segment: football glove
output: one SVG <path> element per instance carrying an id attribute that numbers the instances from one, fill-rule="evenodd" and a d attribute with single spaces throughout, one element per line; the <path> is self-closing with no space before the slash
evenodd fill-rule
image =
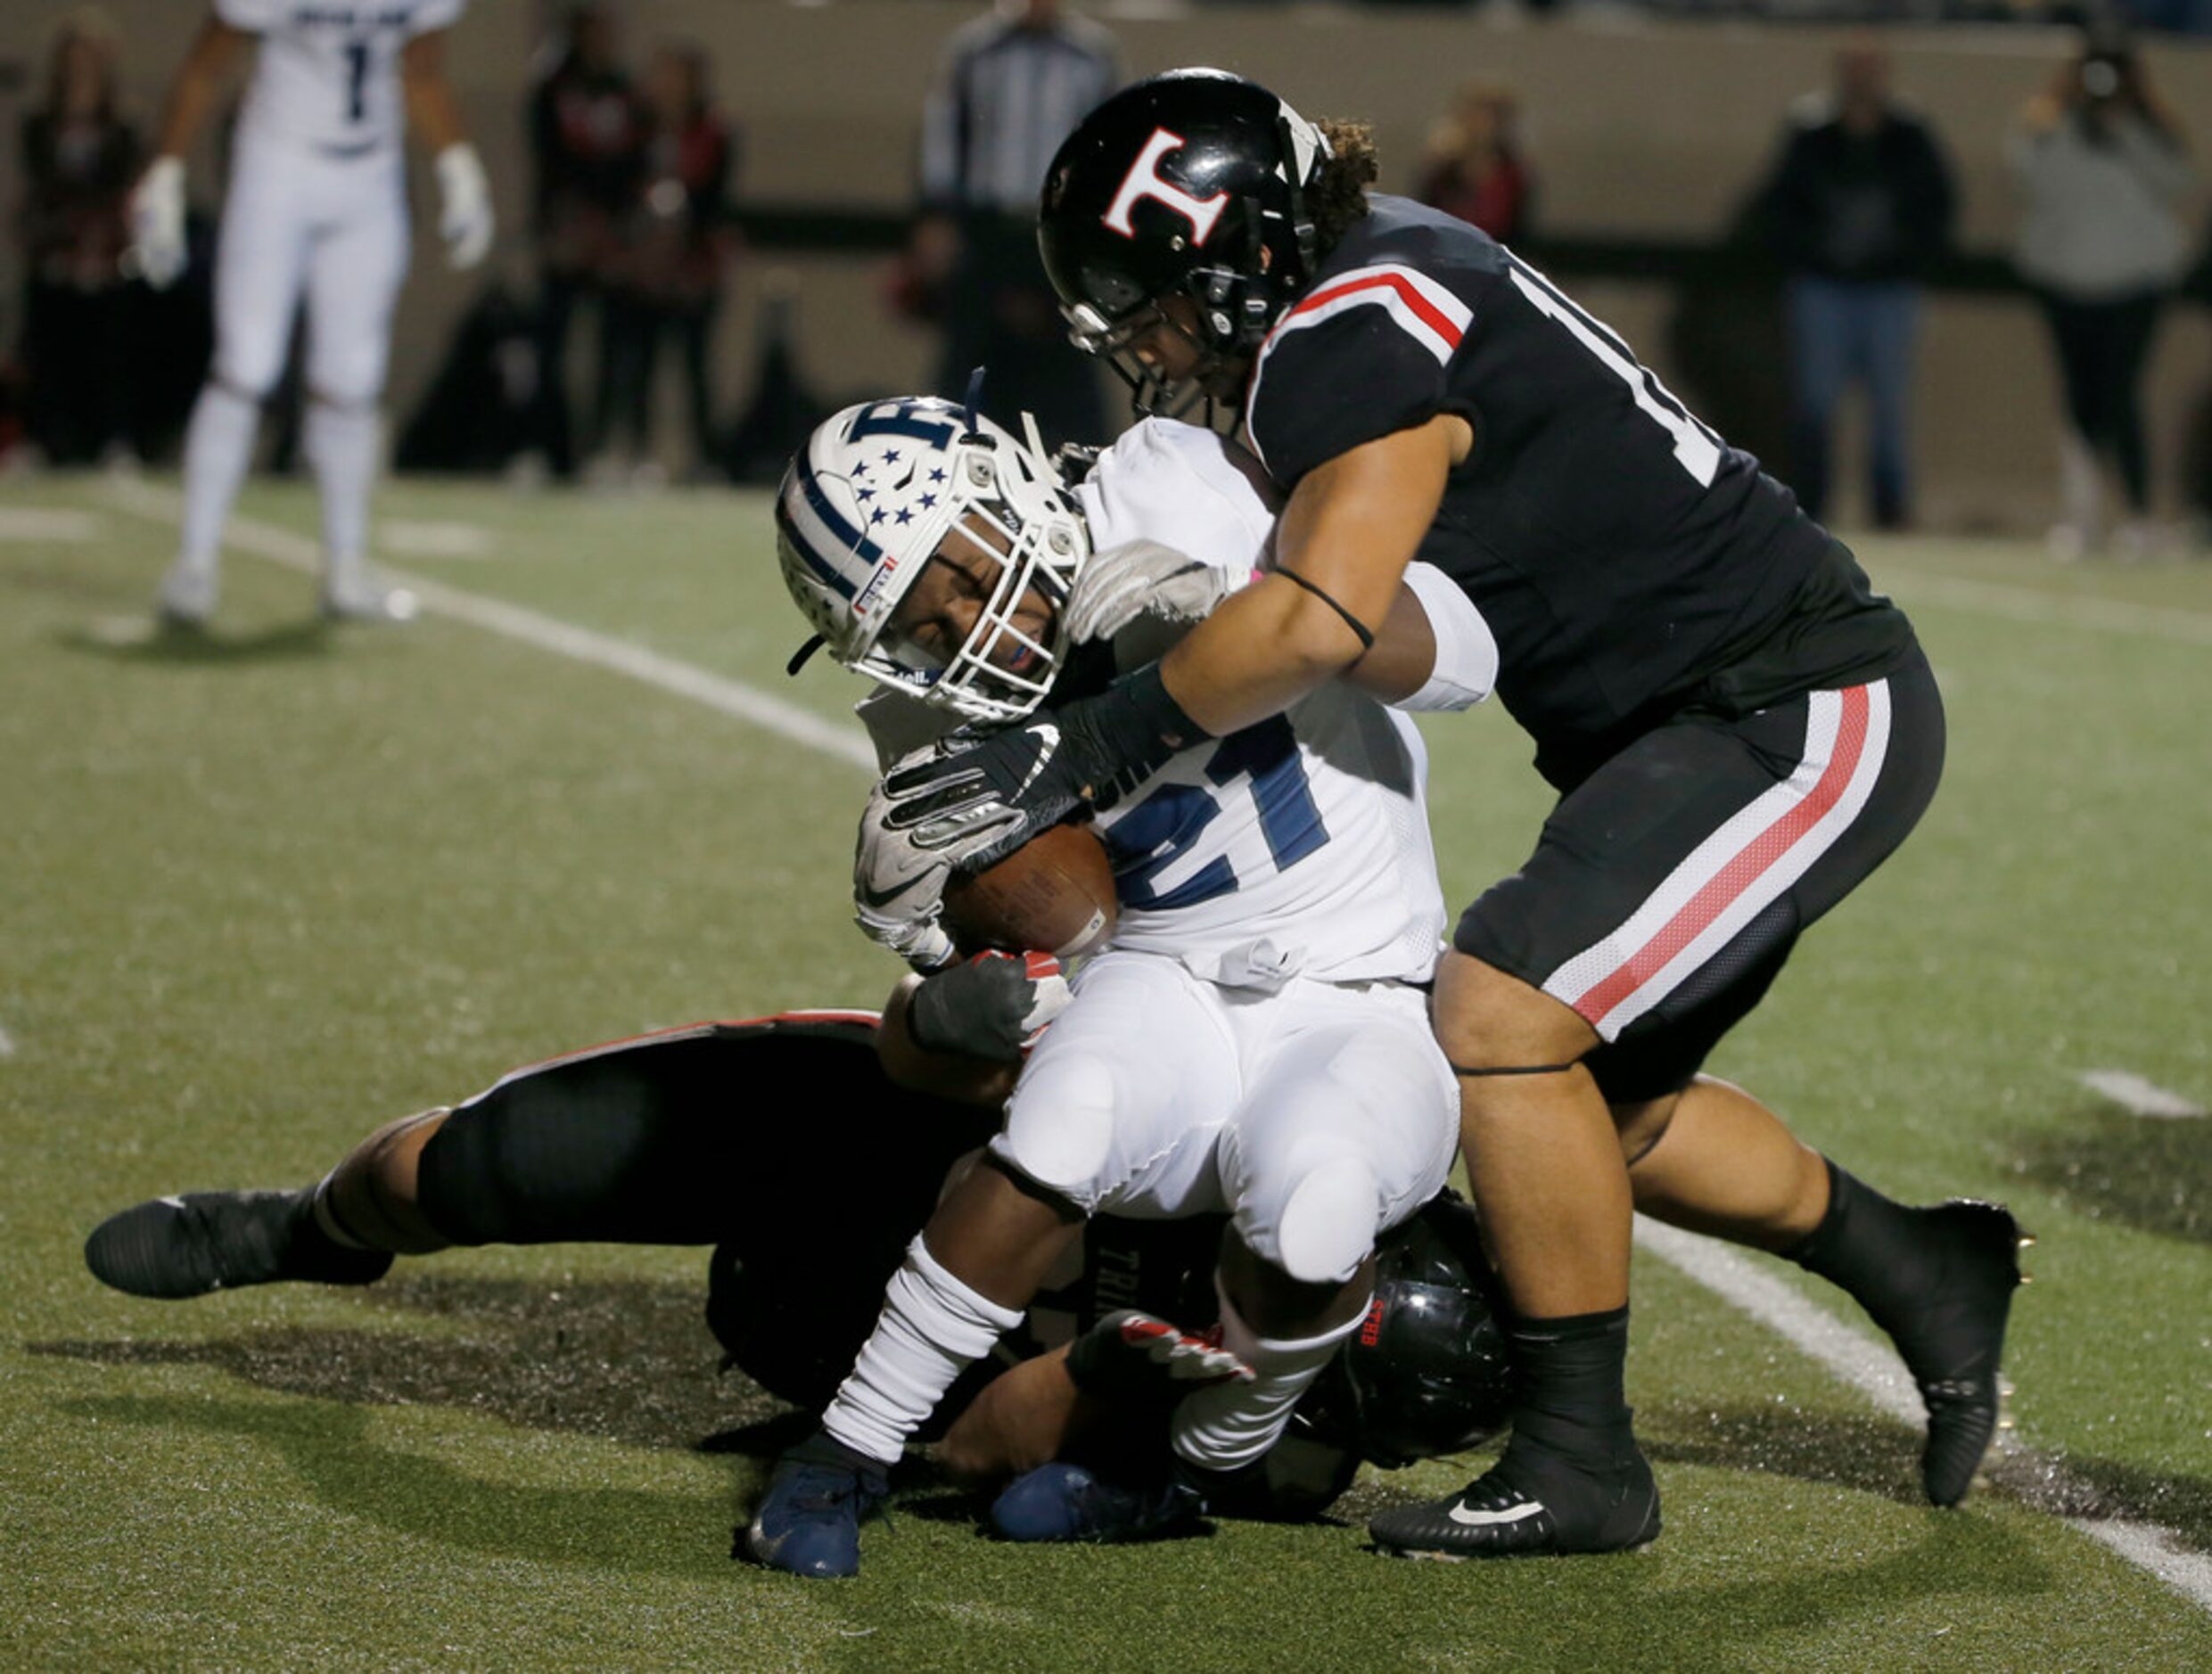
<path id="1" fill-rule="evenodd" d="M 880 783 L 869 798 L 859 827 L 854 871 L 856 923 L 873 940 L 901 956 L 915 969 L 927 974 L 950 963 L 957 954 L 950 936 L 942 924 L 942 893 L 950 871 L 950 860 L 887 825 L 889 804 L 884 788 Z M 931 758 L 938 748 L 933 744 L 902 758 L 899 766 Z"/>
<path id="2" fill-rule="evenodd" d="M 433 164 L 442 200 L 438 231 L 446 246 L 449 266 L 456 270 L 471 269 L 483 260 L 492 243 L 495 221 L 487 176 L 476 150 L 465 141 L 448 145 L 438 154 Z"/>
<path id="3" fill-rule="evenodd" d="M 1172 547 L 1141 538 L 1091 555 L 1073 587 L 1066 608 L 1066 625 L 1073 642 L 1079 643 L 1110 638 L 1141 615 L 1185 625 L 1202 620 L 1251 578 L 1208 565 Z"/>
<path id="4" fill-rule="evenodd" d="M 127 209 L 132 242 L 126 252 L 125 267 L 157 291 L 168 288 L 183 272 L 186 264 L 185 169 L 181 159 L 167 155 L 155 159 L 128 198 Z"/>
<path id="5" fill-rule="evenodd" d="M 908 1022 L 916 1043 L 930 1051 L 949 1052 L 1003 1063 L 1017 1062 L 1073 998 L 1057 958 L 1036 951 L 1019 955 L 990 950 L 926 980 L 913 992 Z"/>
<path id="6" fill-rule="evenodd" d="M 1084 803 L 1106 809 L 1182 748 L 1209 737 L 1169 695 L 1154 664 L 1116 683 L 1107 690 L 976 741 L 959 734 L 896 765 L 878 788 L 884 828 L 966 874 L 1007 856 Z"/>
<path id="7" fill-rule="evenodd" d="M 1222 1345 L 1220 1325 L 1189 1333 L 1169 1322 L 1136 1310 L 1122 1310 L 1106 1316 L 1071 1346 L 1066 1366 L 1070 1376 L 1081 1391 L 1104 1399 L 1124 1400 L 1151 1395 L 1180 1396 L 1191 1384 L 1233 1379 L 1248 1383 L 1256 1375 L 1252 1366 Z"/>

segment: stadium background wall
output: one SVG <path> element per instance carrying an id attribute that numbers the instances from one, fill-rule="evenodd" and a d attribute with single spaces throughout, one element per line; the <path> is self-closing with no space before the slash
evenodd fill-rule
<path id="1" fill-rule="evenodd" d="M 1464 78 L 1500 74 L 1521 90 L 1528 145 L 1541 178 L 1542 240 L 1533 253 L 1725 428 L 1747 429 L 1703 390 L 1681 352 L 1698 337 L 1752 368 L 1776 349 L 1760 319 L 1772 283 L 1728 252 L 1729 226 L 1768 160 L 1789 101 L 1825 83 L 1836 32 L 1821 29 L 1592 19 L 1527 25 L 1476 16 L 1213 5 L 1189 12 L 1160 4 L 1090 7 L 1117 31 L 1131 74 L 1189 62 L 1219 64 L 1266 80 L 1312 115 L 1365 115 L 1377 122 L 1389 188 L 1405 187 L 1429 124 Z M 719 331 L 718 379 L 733 405 L 751 385 L 763 281 L 779 268 L 797 281 L 799 362 L 813 388 L 833 397 L 922 386 L 933 369 L 933 335 L 891 318 L 881 299 L 885 275 L 910 198 L 915 132 L 928 71 L 947 33 L 982 7 L 929 0 L 631 0 L 617 6 L 633 59 L 669 35 L 697 39 L 712 56 L 719 97 L 744 132 L 738 199 L 752 249 L 736 271 Z M 2053 513 L 2055 382 L 2039 321 L 2002 261 L 2015 211 L 2001 148 L 2006 121 L 2068 48 L 2060 31 L 1955 28 L 1891 30 L 1898 89 L 1931 113 L 1950 149 L 1962 193 L 1961 258 L 1943 275 L 1925 322 L 1918 423 L 1924 520 L 1953 529 L 2032 526 Z M 451 72 L 490 172 L 503 222 L 494 268 L 527 294 L 530 273 L 522 119 L 528 78 L 547 11 L 531 0 L 475 0 L 455 37 Z M 444 271 L 422 216 L 430 193 L 417 167 L 418 257 L 400 314 L 391 387 L 395 412 L 406 412 L 431 374 L 475 282 Z M 2150 400 L 2165 496 L 2174 499 L 2183 431 L 2212 384 L 2212 318 L 2197 307 L 2171 315 L 2152 370 Z M 128 101 L 148 124 L 201 11 L 185 0 L 105 0 L 125 37 Z M 2212 143 L 2212 47 L 2161 42 L 2148 51 L 2166 96 L 2193 125 L 2200 164 Z M 21 66 L 0 105 L 12 137 L 60 4 L 0 6 L 0 61 Z M 194 199 L 211 207 L 218 182 L 212 139 L 192 161 Z M 21 263 L 11 243 L 0 275 L 0 321 L 13 331 Z M 0 151 L 0 203 L 21 200 L 13 144 Z M 1704 291 L 1704 307 L 1677 318 L 1683 280 Z M 1846 439 L 1839 493 L 1857 478 Z"/>

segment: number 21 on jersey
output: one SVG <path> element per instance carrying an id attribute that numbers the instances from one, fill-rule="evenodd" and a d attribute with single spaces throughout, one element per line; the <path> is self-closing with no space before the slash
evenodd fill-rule
<path id="1" fill-rule="evenodd" d="M 1279 715 L 1226 737 L 1206 762 L 1204 784 L 1170 784 L 1155 790 L 1107 826 L 1104 834 L 1116 874 L 1117 895 L 1124 907 L 1164 911 L 1191 907 L 1238 890 L 1241 877 L 1265 865 L 1284 871 L 1327 844 L 1330 837 L 1312 792 L 1291 723 Z M 1180 882 L 1167 883 L 1164 875 L 1191 853 L 1224 810 L 1221 794 L 1240 777 L 1247 779 L 1260 841 L 1242 853 L 1232 843 Z"/>

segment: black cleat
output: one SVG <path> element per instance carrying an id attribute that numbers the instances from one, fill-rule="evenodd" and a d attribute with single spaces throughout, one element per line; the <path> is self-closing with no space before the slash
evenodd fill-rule
<path id="1" fill-rule="evenodd" d="M 1912 1306 L 1879 1322 L 1889 1332 L 1927 1406 L 1928 1432 L 1921 1462 L 1924 1490 L 1932 1504 L 1948 1507 L 1964 1499 L 1997 1430 L 2005 1424 L 1999 1365 L 2014 1289 L 2022 1282 L 2019 1251 L 2029 1243 L 2008 1209 L 1984 1202 L 1956 1200 L 1915 1213 L 1924 1225 L 1924 1242 L 1912 1261 Z"/>
<path id="2" fill-rule="evenodd" d="M 311 1191 L 261 1191 L 193 1193 L 147 1201 L 110 1218 L 92 1232 L 85 1246 L 86 1263 L 95 1277 L 112 1288 L 142 1297 L 175 1301 L 226 1289 L 279 1281 L 304 1281 L 338 1284 L 366 1284 L 383 1276 L 394 1260 L 388 1251 L 353 1249 L 336 1243 L 314 1222 Z"/>
<path id="3" fill-rule="evenodd" d="M 1378 1548 L 1394 1555 L 1451 1559 L 1600 1553 L 1632 1549 L 1652 1542 L 1661 1531 L 1658 1495 L 1649 1467 L 1624 1424 L 1605 1469 L 1593 1472 L 1541 1439 L 1550 1425 L 1540 1416 L 1524 1416 L 1499 1464 L 1460 1492 L 1441 1501 L 1390 1508 L 1372 1518 L 1369 1530 Z"/>

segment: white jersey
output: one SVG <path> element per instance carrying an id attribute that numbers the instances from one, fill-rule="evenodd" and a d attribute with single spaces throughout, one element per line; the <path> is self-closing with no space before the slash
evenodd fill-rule
<path id="1" fill-rule="evenodd" d="M 398 145 L 406 119 L 398 61 L 405 43 L 417 36 L 452 26 L 462 13 L 466 0 L 215 0 L 215 12 L 224 24 L 260 37 L 257 63 L 243 102 L 239 127 L 241 140 L 270 141 L 333 155 L 356 155 Z"/>
<path id="2" fill-rule="evenodd" d="M 1426 751 L 1410 720 L 1342 682 L 1331 682 L 1274 718 L 1179 754 L 1096 821 L 1114 863 L 1120 910 L 1114 948 L 1172 956 L 1197 977 L 1234 988 L 1274 989 L 1297 976 L 1330 982 L 1426 980 L 1438 954 L 1445 917 L 1425 811 Z M 1264 480 L 1211 431 L 1155 418 L 1125 433 L 1078 489 L 1097 551 L 1147 537 L 1244 578 L 1270 562 L 1275 517 Z M 916 746 L 917 703 L 885 688 L 859 707 L 886 758 Z M 1124 671 L 1156 659 L 1177 632 L 1142 618 L 1114 640 L 1115 663 Z M 952 724 L 940 712 L 924 710 L 933 735 Z"/>

